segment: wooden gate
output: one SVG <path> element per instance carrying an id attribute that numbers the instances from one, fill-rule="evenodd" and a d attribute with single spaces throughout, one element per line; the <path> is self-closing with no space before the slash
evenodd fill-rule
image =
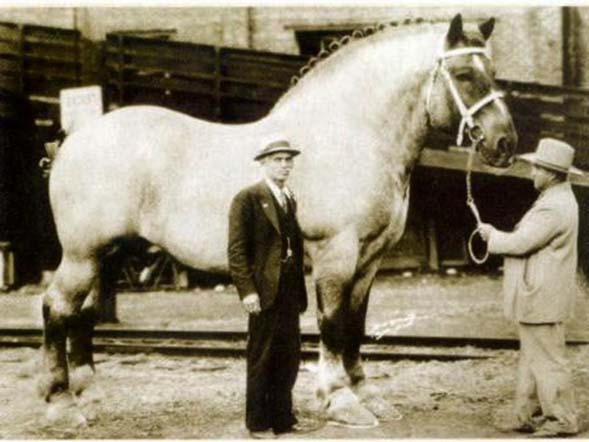
<path id="1" fill-rule="evenodd" d="M 143 103 L 153 103 L 177 110 L 202 119 L 232 123 L 253 121 L 265 115 L 288 87 L 291 77 L 306 61 L 307 57 L 265 52 L 142 38 L 120 34 L 109 34 L 106 41 L 105 54 L 107 98 L 113 107 Z"/>

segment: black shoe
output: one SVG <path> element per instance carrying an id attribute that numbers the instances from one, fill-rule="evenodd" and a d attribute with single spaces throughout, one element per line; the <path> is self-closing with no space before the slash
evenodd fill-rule
<path id="1" fill-rule="evenodd" d="M 289 433 L 294 432 L 293 429 L 298 423 L 298 420 L 294 414 L 290 414 L 286 416 L 288 417 L 275 418 L 275 423 L 273 426 L 274 433 L 277 434 Z"/>
<path id="2" fill-rule="evenodd" d="M 317 431 L 322 425 L 315 423 L 304 423 L 298 422 L 286 427 L 280 427 L 274 428 L 274 433 L 277 435 L 292 433 L 290 434 L 304 434 L 312 432 Z"/>

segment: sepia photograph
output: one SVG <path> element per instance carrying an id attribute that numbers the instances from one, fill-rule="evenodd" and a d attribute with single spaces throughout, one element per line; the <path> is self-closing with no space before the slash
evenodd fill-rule
<path id="1" fill-rule="evenodd" d="M 247 440 L 251 439 L 366 440 L 589 438 L 589 4 L 470 2 L 251 1 L 199 2 L 195 1 L 91 2 L 0 4 L 0 440 Z"/>

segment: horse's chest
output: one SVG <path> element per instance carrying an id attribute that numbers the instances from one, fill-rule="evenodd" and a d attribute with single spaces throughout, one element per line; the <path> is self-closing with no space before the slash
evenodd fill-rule
<path id="1" fill-rule="evenodd" d="M 402 235 L 405 227 L 408 213 L 409 203 L 409 186 L 402 192 L 396 193 L 388 202 L 385 209 L 386 217 L 384 224 L 385 232 L 392 242 L 398 241 Z"/>

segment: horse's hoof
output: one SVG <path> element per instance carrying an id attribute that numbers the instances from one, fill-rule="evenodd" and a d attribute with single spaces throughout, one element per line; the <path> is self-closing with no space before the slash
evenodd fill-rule
<path id="1" fill-rule="evenodd" d="M 378 425 L 378 420 L 367 408 L 362 405 L 355 394 L 348 388 L 341 388 L 331 393 L 328 398 L 326 411 L 328 423 L 331 425 L 343 426 L 353 428 L 370 428 Z"/>
<path id="2" fill-rule="evenodd" d="M 367 384 L 363 381 L 352 389 L 363 405 L 380 420 L 385 421 L 394 421 L 402 419 L 402 414 L 397 409 L 397 408 L 383 399 L 378 388 L 373 385 Z"/>
<path id="3" fill-rule="evenodd" d="M 70 372 L 69 381 L 70 389 L 75 395 L 79 395 L 92 384 L 92 380 L 94 376 L 94 370 L 88 365 L 84 365 L 73 369 Z"/>
<path id="4" fill-rule="evenodd" d="M 71 394 L 69 393 L 62 393 L 53 396 L 50 400 L 46 415 L 47 420 L 50 424 L 75 428 L 87 426 L 87 421 L 85 417 L 78 408 Z"/>

